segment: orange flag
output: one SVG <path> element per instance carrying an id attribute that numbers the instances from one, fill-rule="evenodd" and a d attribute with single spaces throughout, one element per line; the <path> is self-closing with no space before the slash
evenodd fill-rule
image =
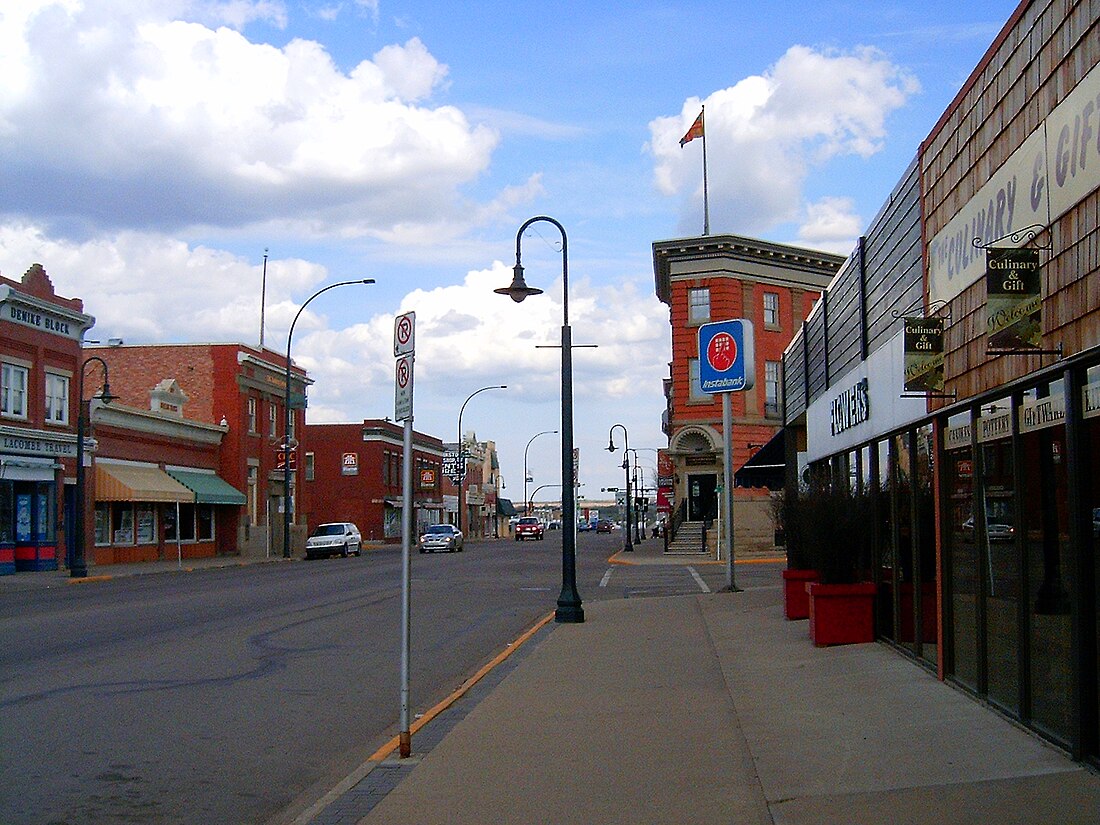
<path id="1" fill-rule="evenodd" d="M 680 141 L 681 147 L 696 138 L 700 138 L 704 136 L 704 127 L 703 112 L 701 111 L 688 131 Z"/>

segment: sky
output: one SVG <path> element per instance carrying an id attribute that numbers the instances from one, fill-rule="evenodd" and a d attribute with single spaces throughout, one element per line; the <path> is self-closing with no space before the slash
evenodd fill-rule
<path id="1" fill-rule="evenodd" d="M 560 441 L 542 431 L 561 430 L 562 237 L 551 223 L 538 222 L 520 239 L 527 283 L 546 292 L 519 305 L 492 292 L 511 283 L 518 228 L 532 216 L 553 216 L 568 235 L 569 321 L 574 350 L 574 414 L 582 498 L 596 500 L 623 483 L 622 454 L 606 452 L 610 427 L 623 424 L 648 480 L 653 474 L 671 349 L 668 309 L 654 297 L 653 242 L 703 234 L 702 141 L 678 143 L 705 104 L 710 229 L 849 255 L 924 140 L 1016 7 L 1016 0 L 875 0 L 562 2 L 429 3 L 368 0 L 2 0 L 0 12 L 0 274 L 17 280 L 34 262 L 43 264 L 59 296 L 80 298 L 96 322 L 88 339 L 148 343 L 260 341 L 280 353 L 302 304 L 329 284 L 373 277 L 375 284 L 337 287 L 310 301 L 294 326 L 291 355 L 311 376 L 307 422 L 350 422 L 394 416 L 394 316 L 415 311 L 414 428 L 454 442 L 464 400 L 463 429 L 497 443 L 507 498 L 523 502 L 525 452 L 531 492 L 560 481 Z M 536 499 L 560 498 L 550 485 Z"/>

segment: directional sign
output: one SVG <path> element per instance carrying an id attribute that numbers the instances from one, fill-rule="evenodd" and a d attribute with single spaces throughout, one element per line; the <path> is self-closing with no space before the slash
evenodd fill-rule
<path id="1" fill-rule="evenodd" d="M 394 356 L 399 357 L 405 355 L 412 355 L 415 351 L 415 312 L 408 312 L 395 318 L 394 337 Z"/>
<path id="2" fill-rule="evenodd" d="M 413 365 L 414 359 L 411 355 L 396 360 L 395 377 L 395 420 L 404 421 L 412 419 L 413 415 Z"/>
<path id="3" fill-rule="evenodd" d="M 699 369 L 700 389 L 710 394 L 748 390 L 754 386 L 755 376 L 754 336 L 752 322 L 745 318 L 701 325 L 698 332 Z"/>

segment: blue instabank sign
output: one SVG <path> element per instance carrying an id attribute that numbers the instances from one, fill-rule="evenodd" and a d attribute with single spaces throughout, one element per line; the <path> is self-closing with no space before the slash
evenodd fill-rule
<path id="1" fill-rule="evenodd" d="M 734 319 L 701 325 L 698 332 L 700 390 L 707 393 L 718 393 L 750 390 L 755 384 L 754 338 L 752 322 L 746 319 Z"/>

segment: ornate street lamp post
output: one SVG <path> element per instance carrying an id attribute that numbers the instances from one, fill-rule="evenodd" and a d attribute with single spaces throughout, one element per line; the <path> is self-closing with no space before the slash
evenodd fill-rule
<path id="1" fill-rule="evenodd" d="M 309 297 L 298 310 L 290 326 L 287 339 L 285 377 L 283 447 L 284 472 L 283 489 L 284 516 L 283 521 L 283 558 L 290 558 L 291 554 L 290 536 L 293 519 L 293 502 L 291 494 L 291 368 L 291 345 L 294 328 L 300 316 L 310 302 L 326 291 L 342 286 L 360 284 L 367 285 L 376 283 L 373 278 L 334 283 L 322 288 Z"/>
<path id="2" fill-rule="evenodd" d="M 462 432 L 462 417 L 466 404 L 475 396 L 482 392 L 501 389 L 507 389 L 507 385 L 494 385 L 482 387 L 470 394 L 461 405 L 458 420 L 458 446 L 461 471 L 461 476 L 458 483 L 457 528 L 461 533 L 462 529 L 462 513 L 465 505 L 464 498 L 464 485 L 467 467 Z"/>
<path id="3" fill-rule="evenodd" d="M 98 356 L 90 356 L 82 364 L 78 386 L 77 453 L 76 484 L 76 506 L 74 556 L 70 568 L 70 578 L 85 578 L 88 573 L 85 552 L 85 531 L 86 485 L 84 463 L 85 420 L 84 409 L 84 380 L 86 368 L 91 362 L 98 362 L 103 368 L 103 385 L 98 398 L 104 405 L 118 397 L 111 394 L 109 386 L 108 366 L 104 360 Z M 91 410 L 89 401 L 89 419 Z"/>
<path id="4" fill-rule="evenodd" d="M 547 216 L 537 216 L 529 219 L 520 226 L 516 238 L 516 262 L 513 269 L 514 277 L 510 286 L 496 289 L 495 293 L 510 296 L 517 304 L 529 296 L 541 294 L 542 290 L 526 286 L 521 263 L 521 241 L 524 231 L 535 222 L 543 221 L 553 224 L 562 235 L 563 322 L 561 329 L 561 434 L 561 466 L 563 514 L 562 589 L 558 599 L 555 620 L 560 623 L 580 623 L 584 621 L 582 602 L 576 587 L 576 496 L 574 462 L 572 366 L 572 345 L 568 311 L 568 243 L 565 228 L 556 220 Z"/>
<path id="5" fill-rule="evenodd" d="M 622 465 L 625 472 L 625 479 L 626 489 L 625 493 L 626 507 L 626 519 L 624 527 L 624 539 L 623 550 L 629 552 L 634 551 L 631 535 L 631 513 L 632 501 L 631 478 L 629 459 L 629 450 L 628 432 L 625 426 L 620 423 L 616 423 L 609 429 L 609 443 L 607 450 L 612 453 L 617 449 L 613 441 L 613 431 L 617 428 L 622 429 L 624 437 L 624 457 Z"/>
<path id="6" fill-rule="evenodd" d="M 529 439 L 524 451 L 524 501 L 525 507 L 524 514 L 529 516 L 529 506 L 530 502 L 527 493 L 527 485 L 530 480 L 528 472 L 528 466 L 527 462 L 528 454 L 528 450 L 534 440 L 540 436 L 547 434 L 558 434 L 556 429 L 551 431 L 544 431 L 537 433 Z"/>

